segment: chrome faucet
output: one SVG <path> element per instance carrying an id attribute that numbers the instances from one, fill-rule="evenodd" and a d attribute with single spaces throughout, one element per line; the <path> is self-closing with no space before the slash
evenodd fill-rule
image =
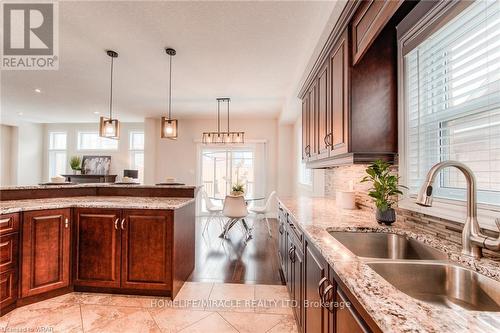
<path id="1" fill-rule="evenodd" d="M 462 163 L 457 161 L 446 161 L 435 164 L 428 172 L 426 179 L 421 188 L 416 203 L 422 206 L 428 207 L 432 207 L 432 196 L 433 188 L 432 184 L 436 176 L 441 169 L 448 167 L 454 167 L 460 170 L 465 176 L 467 184 L 467 216 L 462 233 L 462 254 L 468 255 L 477 258 L 482 257 L 482 248 L 486 248 L 495 251 L 500 251 L 500 235 L 496 239 L 482 234 L 479 225 L 477 218 L 476 181 L 474 176 L 472 170 Z M 496 219 L 497 228 L 500 230 L 500 219 Z"/>

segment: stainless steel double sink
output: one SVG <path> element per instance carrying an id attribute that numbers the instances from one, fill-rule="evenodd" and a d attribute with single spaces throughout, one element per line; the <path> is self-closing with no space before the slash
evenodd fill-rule
<path id="1" fill-rule="evenodd" d="M 365 261 L 367 265 L 393 286 L 407 295 L 425 302 L 453 308 L 463 308 L 468 310 L 500 312 L 500 283 L 469 269 L 457 265 L 447 261 L 447 255 L 419 241 L 400 235 L 392 233 L 368 232 L 346 232 L 328 231 L 331 235 L 354 254 Z"/>

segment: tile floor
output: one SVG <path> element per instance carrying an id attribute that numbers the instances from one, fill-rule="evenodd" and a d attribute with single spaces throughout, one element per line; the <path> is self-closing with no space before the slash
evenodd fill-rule
<path id="1" fill-rule="evenodd" d="M 71 293 L 48 300 L 19 308 L 0 318 L 0 332 L 104 332 L 108 333 L 117 332 L 202 332 L 206 333 L 243 332 L 266 332 L 293 333 L 297 332 L 287 291 L 285 286 L 269 285 L 232 284 L 193 282 L 186 282 L 173 303 L 169 298 L 85 293 Z"/>

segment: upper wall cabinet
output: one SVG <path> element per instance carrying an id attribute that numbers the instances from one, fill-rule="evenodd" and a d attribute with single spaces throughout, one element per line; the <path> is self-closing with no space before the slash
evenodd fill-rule
<path id="1" fill-rule="evenodd" d="M 394 161 L 397 151 L 397 53 L 396 24 L 413 8 L 415 1 L 349 1 L 337 24 L 298 96 L 302 99 L 302 158 L 309 168 L 326 168 L 344 164 L 369 163 L 377 159 L 382 159 L 390 162 Z"/>
<path id="2" fill-rule="evenodd" d="M 393 0 L 389 1 L 371 0 L 364 0 L 354 15 L 351 26 L 353 58 L 353 65 L 357 64 L 372 44 L 379 33 L 395 13 L 400 6 L 404 1 Z"/>

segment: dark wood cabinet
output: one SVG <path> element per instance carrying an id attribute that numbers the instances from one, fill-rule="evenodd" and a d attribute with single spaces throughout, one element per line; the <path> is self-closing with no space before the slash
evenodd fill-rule
<path id="1" fill-rule="evenodd" d="M 356 311 L 349 300 L 344 294 L 341 290 L 337 289 L 335 297 L 336 302 L 342 304 L 342 306 L 337 306 L 335 316 L 336 316 L 335 331 L 337 333 L 366 333 L 371 332 L 364 322 L 362 318 L 356 313 Z"/>
<path id="2" fill-rule="evenodd" d="M 164 211 L 124 210 L 122 214 L 123 221 L 122 228 L 122 264 L 121 287 L 129 289 L 168 289 L 171 283 L 171 273 L 172 265 L 171 261 L 172 227 L 172 214 L 168 211 Z"/>
<path id="3" fill-rule="evenodd" d="M 19 214 L 15 213 L 16 214 L 8 214 L 0 215 L 0 317 L 14 308 L 18 296 L 19 248 Z"/>
<path id="4" fill-rule="evenodd" d="M 346 30 L 335 45 L 330 55 L 329 60 L 331 75 L 330 93 L 331 97 L 331 108 L 328 110 L 331 115 L 332 123 L 332 136 L 330 139 L 330 156 L 348 153 L 349 114 L 349 89 L 350 85 L 349 68 L 349 59 L 348 34 Z"/>
<path id="5" fill-rule="evenodd" d="M 107 287 L 120 287 L 121 241 L 121 211 L 113 209 L 77 209 L 75 215 L 76 220 L 75 241 L 75 252 L 76 262 L 74 275 L 75 279 L 74 286 Z"/>
<path id="6" fill-rule="evenodd" d="M 287 265 L 286 261 L 287 257 L 287 237 L 286 226 L 287 220 L 286 214 L 280 206 L 278 215 L 278 224 L 279 222 L 278 231 L 278 261 L 283 274 L 286 281 L 287 270 L 286 269 Z"/>
<path id="7" fill-rule="evenodd" d="M 324 305 L 322 296 L 326 289 L 331 283 L 329 279 L 329 268 L 327 263 L 317 250 L 306 239 L 304 246 L 304 263 L 305 267 L 304 272 L 304 299 L 308 303 L 304 308 L 304 326 L 305 332 L 318 332 L 325 333 L 330 332 L 330 327 L 333 321 L 333 316 Z"/>
<path id="8" fill-rule="evenodd" d="M 303 273 L 304 263 L 303 254 L 299 242 L 293 238 L 291 231 L 288 234 L 287 241 L 289 245 L 288 254 L 289 257 L 287 261 L 287 283 L 292 300 L 296 306 L 293 308 L 299 330 L 302 331 L 303 317 L 303 294 L 302 290 L 303 284 Z"/>
<path id="9" fill-rule="evenodd" d="M 32 211 L 23 213 L 22 236 L 22 246 L 21 293 L 22 297 L 32 296 L 53 290 L 69 286 L 70 282 L 70 233 L 71 220 L 70 209 L 56 209 L 52 210 Z"/>
<path id="10" fill-rule="evenodd" d="M 401 0 L 382 1 L 378 0 L 364 0 L 354 15 L 351 26 L 353 61 L 353 65 L 357 64 L 372 44 L 378 35 L 400 6 L 405 1 Z"/>
<path id="11" fill-rule="evenodd" d="M 317 123 L 318 135 L 317 134 L 319 147 L 318 150 L 319 158 L 329 157 L 329 149 L 332 132 L 332 118 L 330 104 L 330 96 L 331 98 L 330 89 L 330 65 L 327 61 L 321 69 L 318 75 L 317 84 L 317 96 L 318 104 L 317 102 L 318 109 L 317 113 L 318 117 Z"/>

